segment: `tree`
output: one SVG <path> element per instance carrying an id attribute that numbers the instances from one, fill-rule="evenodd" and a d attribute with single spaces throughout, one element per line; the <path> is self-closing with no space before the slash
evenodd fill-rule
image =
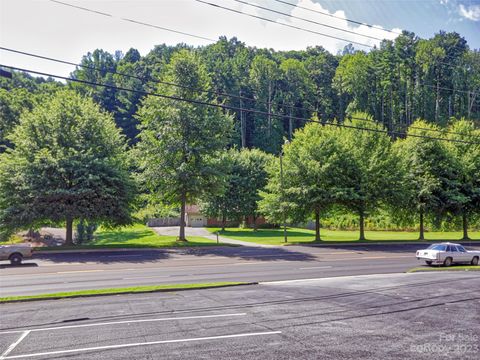
<path id="1" fill-rule="evenodd" d="M 464 119 L 458 120 L 453 119 L 450 124 L 446 138 L 452 141 L 447 143 L 447 145 L 450 155 L 458 165 L 459 171 L 459 178 L 457 182 L 459 189 L 460 196 L 456 197 L 456 201 L 451 204 L 453 213 L 457 215 L 461 215 L 462 221 L 463 239 L 468 241 L 468 218 L 474 215 L 480 213 L 480 145 L 477 144 L 480 142 L 480 130 L 476 129 L 473 123 Z"/>
<path id="2" fill-rule="evenodd" d="M 415 209 L 419 215 L 420 230 L 419 239 L 424 241 L 424 231 L 425 215 L 429 215 L 439 220 L 454 204 L 463 203 L 465 200 L 460 192 L 459 175 L 459 165 L 450 154 L 444 141 L 432 139 L 432 133 L 439 133 L 439 128 L 422 120 L 418 120 L 409 128 L 406 139 L 396 141 L 395 148 L 403 174 L 403 200 L 401 204 L 406 212 Z"/>
<path id="3" fill-rule="evenodd" d="M 314 216 L 315 220 L 315 240 L 320 242 L 320 216 L 331 207 L 338 203 L 344 203 L 351 195 L 351 189 L 348 185 L 355 169 L 351 160 L 343 149 L 340 142 L 341 132 L 336 126 L 323 126 L 317 123 L 310 123 L 300 130 L 296 131 L 292 143 L 284 145 L 283 168 L 283 180 L 277 165 L 269 166 L 269 181 L 265 191 L 261 193 L 263 198 L 260 202 L 260 206 L 269 218 L 273 220 L 279 220 L 282 211 L 287 212 L 290 218 L 295 221 L 305 221 L 307 217 Z"/>
<path id="4" fill-rule="evenodd" d="M 218 160 L 220 151 L 227 145 L 232 129 L 232 119 L 218 108 L 194 103 L 189 101 L 213 102 L 205 93 L 194 89 L 209 90 L 210 80 L 203 65 L 195 54 L 186 50 L 182 50 L 175 54 L 166 69 L 163 81 L 182 85 L 185 87 L 175 87 L 159 84 L 158 93 L 181 98 L 188 101 L 176 101 L 152 95 L 146 98 L 138 114 L 141 124 L 140 141 L 137 148 L 138 162 L 145 183 L 152 195 L 167 202 L 179 205 L 181 218 L 179 240 L 185 242 L 185 208 L 187 203 L 195 202 L 204 195 L 221 190 L 222 184 L 223 170 Z"/>
<path id="5" fill-rule="evenodd" d="M 280 72 L 276 62 L 262 55 L 258 55 L 253 59 L 250 70 L 249 83 L 255 95 L 256 100 L 255 109 L 268 114 L 256 114 L 254 124 L 255 129 L 253 145 L 261 150 L 272 152 L 277 152 L 283 134 L 283 130 L 275 119 L 271 114 L 277 111 L 276 107 L 275 96 L 278 89 L 278 81 L 280 77 Z"/>
<path id="6" fill-rule="evenodd" d="M 353 173 L 349 171 L 350 177 L 346 178 L 347 183 L 344 187 L 350 187 L 349 196 L 342 204 L 359 215 L 360 240 L 365 240 L 364 225 L 365 217 L 380 205 L 393 202 L 398 198 L 399 175 L 396 156 L 391 151 L 392 143 L 383 126 L 374 123 L 368 115 L 360 113 L 355 113 L 350 121 L 346 121 L 344 125 L 369 129 L 362 131 L 351 128 L 343 128 L 340 139 L 344 153 L 352 162 L 354 169 Z"/>
<path id="7" fill-rule="evenodd" d="M 267 181 L 266 164 L 272 157 L 257 149 L 243 149 L 239 151 L 235 149 L 231 149 L 223 155 L 225 165 L 226 181 L 224 191 L 218 194 L 214 194 L 206 198 L 201 209 L 209 216 L 218 217 L 222 218 L 222 230 L 225 226 L 226 219 L 239 219 L 250 216 L 254 219 L 254 226 L 256 229 L 256 218 L 259 217 L 257 203 L 260 199 L 259 193 L 265 186 Z"/>
<path id="8" fill-rule="evenodd" d="M 48 221 L 59 222 L 66 221 L 66 245 L 72 245 L 73 222 L 78 219 L 115 225 L 130 223 L 130 213 L 134 187 L 126 167 L 125 143 L 111 116 L 103 112 L 91 101 L 71 91 L 62 90 L 42 104 L 38 105 L 30 112 L 22 114 L 20 123 L 9 137 L 13 147 L 0 156 L 0 227 L 8 233 L 18 229 L 32 227 Z"/>

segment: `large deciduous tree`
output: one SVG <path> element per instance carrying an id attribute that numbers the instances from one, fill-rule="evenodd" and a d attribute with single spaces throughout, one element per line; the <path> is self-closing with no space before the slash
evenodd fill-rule
<path id="1" fill-rule="evenodd" d="M 405 211 L 410 212 L 414 209 L 419 215 L 420 230 L 419 239 L 424 240 L 425 224 L 425 214 L 440 220 L 453 205 L 467 201 L 460 191 L 460 174 L 459 163 L 449 152 L 445 141 L 437 140 L 438 136 L 431 136 L 435 133 L 441 135 L 438 127 L 418 119 L 409 129 L 405 139 L 396 141 L 395 151 L 398 155 L 403 175 L 402 198 L 402 204 Z"/>
<path id="2" fill-rule="evenodd" d="M 396 157 L 391 150 L 392 142 L 383 126 L 373 123 L 371 118 L 365 114 L 354 113 L 351 120 L 344 122 L 347 127 L 343 128 L 341 137 L 342 149 L 353 164 L 354 170 L 351 177 L 346 178 L 347 185 L 351 189 L 350 196 L 343 204 L 359 215 L 360 241 L 365 239 L 364 227 L 365 217 L 380 205 L 392 202 L 399 196 L 399 174 Z M 366 130 L 360 130 L 349 127 L 362 128 Z"/>
<path id="3" fill-rule="evenodd" d="M 259 216 L 257 203 L 260 199 L 260 191 L 265 187 L 267 180 L 266 166 L 271 157 L 265 153 L 257 149 L 243 149 L 239 151 L 235 149 L 231 149 L 223 155 L 226 172 L 226 181 L 224 191 L 218 194 L 214 194 L 204 199 L 202 209 L 207 215 L 222 218 L 222 228 L 224 228 L 227 219 L 238 220 L 242 218 L 251 216 L 254 221 L 254 228 L 256 225 L 256 218 Z"/>
<path id="4" fill-rule="evenodd" d="M 141 124 L 140 141 L 137 148 L 139 164 L 144 182 L 149 189 L 152 195 L 166 202 L 179 205 L 181 218 L 179 240 L 186 241 L 185 232 L 185 204 L 194 202 L 206 194 L 221 190 L 223 170 L 219 160 L 219 154 L 227 145 L 232 129 L 232 118 L 216 107 L 199 104 L 194 102 L 214 102 L 203 90 L 210 90 L 210 81 L 204 66 L 195 54 L 186 50 L 174 54 L 162 80 L 180 85 L 175 87 L 162 84 L 158 85 L 158 93 L 185 99 L 186 101 L 173 100 L 152 95 L 146 98 L 138 114 Z"/>
<path id="5" fill-rule="evenodd" d="M 348 180 L 353 177 L 355 168 L 351 158 L 343 149 L 340 140 L 341 134 L 340 129 L 334 126 L 323 126 L 317 123 L 311 123 L 296 131 L 293 141 L 289 144 L 284 145 L 283 164 L 283 174 L 278 167 L 278 158 L 269 168 L 269 181 L 265 191 L 261 193 L 263 198 L 260 202 L 260 206 L 270 220 L 279 221 L 284 210 L 292 220 L 302 222 L 313 215 L 315 219 L 315 240 L 320 242 L 320 218 L 323 213 L 335 204 L 344 202 L 352 196 Z"/>
<path id="6" fill-rule="evenodd" d="M 20 123 L 9 137 L 13 147 L 0 156 L 0 226 L 6 234 L 18 229 L 39 225 L 47 221 L 66 222 L 66 245 L 72 244 L 73 222 L 77 219 L 115 224 L 126 224 L 130 222 L 131 202 L 133 198 L 133 183 L 126 168 L 126 160 L 125 143 L 111 116 L 103 112 L 91 101 L 71 91 L 64 90 L 59 92 L 45 103 L 38 105 L 30 112 L 22 114 Z"/>
<path id="7" fill-rule="evenodd" d="M 480 213 L 480 130 L 476 129 L 473 122 L 464 119 L 458 120 L 454 120 L 450 123 L 446 136 L 449 141 L 447 145 L 451 155 L 458 165 L 459 169 L 459 177 L 457 183 L 459 187 L 460 196 L 452 199 L 451 205 L 453 213 L 462 217 L 463 240 L 469 239 L 468 230 L 469 218 Z"/>

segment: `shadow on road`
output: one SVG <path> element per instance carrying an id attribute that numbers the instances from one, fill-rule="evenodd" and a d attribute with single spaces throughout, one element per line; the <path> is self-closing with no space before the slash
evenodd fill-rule
<path id="1" fill-rule="evenodd" d="M 0 264 L 0 269 L 15 268 L 33 267 L 38 267 L 38 264 L 36 263 L 23 263 L 18 265 L 6 264 Z"/>
<path id="2" fill-rule="evenodd" d="M 187 256 L 186 260 L 192 257 L 207 257 L 216 256 L 246 260 L 250 260 L 270 262 L 277 261 L 311 261 L 318 260 L 314 255 L 307 252 L 301 252 L 279 248 L 231 247 L 216 247 L 214 248 L 206 247 L 190 248 L 168 249 L 161 249 L 149 250 L 149 249 L 122 251 L 108 251 L 82 252 L 82 250 L 65 253 L 45 253 L 32 255 L 34 259 L 43 260 L 58 263 L 87 263 L 91 262 L 107 264 L 110 263 L 129 263 L 133 264 L 152 263 L 163 260 L 167 260 L 173 257 L 179 259 L 183 256 Z"/>

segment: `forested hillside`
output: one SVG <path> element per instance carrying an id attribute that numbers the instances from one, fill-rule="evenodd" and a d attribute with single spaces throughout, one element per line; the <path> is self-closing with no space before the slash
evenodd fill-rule
<path id="1" fill-rule="evenodd" d="M 420 39 L 413 33 L 405 32 L 393 41 L 383 41 L 379 47 L 368 52 L 355 51 L 350 44 L 341 54 L 331 54 L 320 46 L 300 51 L 278 51 L 248 47 L 239 40 L 222 38 L 212 45 L 196 48 L 183 44 L 175 46 L 158 45 L 143 57 L 136 49 L 131 49 L 124 54 L 119 51 L 113 54 L 97 49 L 85 55 L 71 77 L 84 83 L 67 81 L 67 85 L 51 80 L 45 80 L 16 72 L 13 80 L 0 79 L 0 145 L 9 145 L 5 137 L 18 121 L 19 114 L 25 109 L 29 109 L 60 87 L 68 86 L 82 94 L 90 96 L 104 109 L 112 113 L 117 124 L 132 144 L 137 141 L 139 122 L 135 115 L 147 92 L 158 92 L 160 82 L 164 88 L 179 85 L 166 82 L 164 72 L 173 54 L 182 49 L 188 49 L 197 53 L 211 77 L 211 89 L 189 89 L 202 91 L 208 101 L 218 101 L 226 112 L 233 114 L 235 131 L 229 143 L 238 147 L 258 148 L 271 153 L 278 153 L 284 138 L 290 139 L 295 129 L 302 128 L 314 115 L 323 122 L 340 121 L 356 111 L 365 112 L 384 125 L 394 137 L 401 137 L 408 126 L 419 118 L 445 127 L 450 117 L 466 117 L 476 121 L 480 120 L 480 51 L 471 48 L 459 34 L 440 32 L 431 39 Z M 108 86 L 92 86 L 91 82 Z"/>

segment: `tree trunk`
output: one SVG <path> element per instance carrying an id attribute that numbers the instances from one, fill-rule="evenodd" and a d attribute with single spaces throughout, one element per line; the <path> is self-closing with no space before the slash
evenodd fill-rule
<path id="1" fill-rule="evenodd" d="M 256 231 L 258 230 L 257 223 L 257 219 L 256 215 L 254 215 L 252 216 L 253 220 L 253 230 Z"/>
<path id="2" fill-rule="evenodd" d="M 293 128 L 292 113 L 292 108 L 290 108 L 289 121 L 289 141 L 292 141 Z"/>
<path id="3" fill-rule="evenodd" d="M 437 77 L 436 92 L 435 111 L 435 121 L 438 125 L 439 114 L 440 110 L 440 76 L 438 73 Z"/>
<path id="4" fill-rule="evenodd" d="M 224 212 L 222 215 L 222 231 L 225 231 L 226 217 Z"/>
<path id="5" fill-rule="evenodd" d="M 359 240 L 361 241 L 365 240 L 364 222 L 365 219 L 364 218 L 365 216 L 364 211 L 362 208 L 359 212 L 360 232 Z"/>
<path id="6" fill-rule="evenodd" d="M 317 209 L 315 209 L 315 241 L 321 241 L 320 232 L 320 211 L 317 207 Z"/>
<path id="7" fill-rule="evenodd" d="M 185 224 L 186 204 L 186 196 L 185 192 L 182 192 L 181 197 L 181 205 L 180 224 L 180 231 L 178 241 L 187 241 L 185 235 Z"/>
<path id="8" fill-rule="evenodd" d="M 463 232 L 463 239 L 461 240 L 470 240 L 469 236 L 468 235 L 468 221 L 467 212 L 464 210 L 462 213 Z"/>
<path id="9" fill-rule="evenodd" d="M 66 223 L 66 238 L 65 245 L 67 246 L 69 246 L 73 245 L 73 219 L 68 217 L 67 216 Z"/>
<path id="10" fill-rule="evenodd" d="M 271 135 L 272 126 L 271 113 L 271 106 L 272 90 L 272 86 L 271 82 L 269 82 L 268 89 L 268 116 L 267 114 L 268 124 L 267 133 L 270 138 Z"/>
<path id="11" fill-rule="evenodd" d="M 420 211 L 420 229 L 419 240 L 424 240 L 424 212 L 422 208 Z"/>

